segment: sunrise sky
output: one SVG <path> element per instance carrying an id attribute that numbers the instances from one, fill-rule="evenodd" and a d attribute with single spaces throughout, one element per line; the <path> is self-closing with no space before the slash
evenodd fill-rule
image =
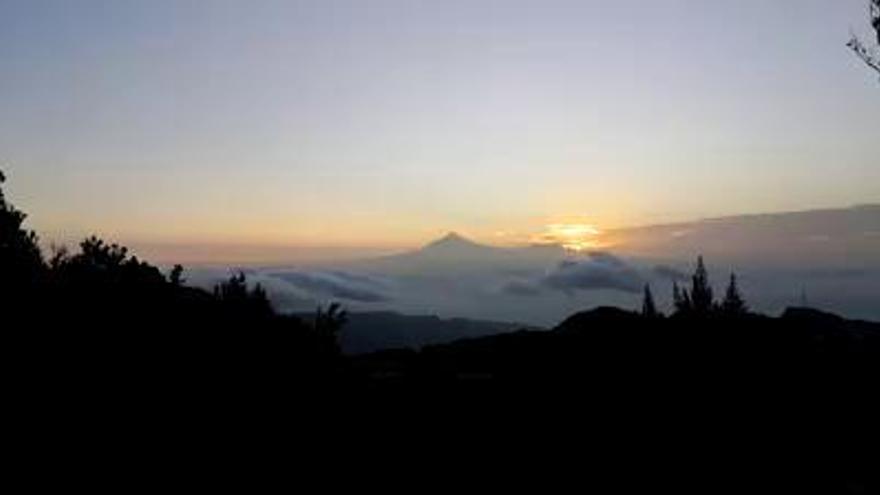
<path id="1" fill-rule="evenodd" d="M 517 244 L 573 230 L 587 236 L 612 228 L 730 214 L 806 209 L 880 202 L 880 165 L 877 154 L 880 83 L 845 47 L 850 32 L 867 33 L 866 1 L 858 0 L 477 1 L 86 1 L 0 1 L 0 167 L 8 173 L 10 197 L 45 239 L 65 241 L 93 232 L 130 244 L 165 246 L 167 255 L 188 247 L 191 258 L 215 256 L 217 246 L 333 247 L 340 250 L 394 248 L 419 244 L 451 230 L 496 244 Z"/>

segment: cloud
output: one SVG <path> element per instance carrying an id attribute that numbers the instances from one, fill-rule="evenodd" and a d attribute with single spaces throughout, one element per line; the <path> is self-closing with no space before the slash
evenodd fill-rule
<path id="1" fill-rule="evenodd" d="M 643 279 L 635 268 L 619 258 L 607 252 L 594 252 L 589 254 L 588 259 L 579 261 L 571 260 L 560 261 L 557 266 L 548 273 L 531 279 L 518 278 L 510 280 L 500 287 L 500 292 L 509 295 L 523 297 L 537 296 L 545 291 L 552 290 L 569 293 L 581 290 L 612 290 L 630 293 L 640 293 L 643 287 Z"/>
<path id="2" fill-rule="evenodd" d="M 387 288 L 387 284 L 385 280 L 370 275 L 366 275 L 336 270 L 325 272 L 331 276 L 345 281 L 347 283 L 356 284 L 373 288 L 377 290 L 383 290 Z"/>
<path id="3" fill-rule="evenodd" d="M 806 236 L 805 240 L 808 242 L 819 243 L 823 243 L 830 242 L 833 240 L 831 236 L 826 234 L 814 234 Z"/>
<path id="4" fill-rule="evenodd" d="M 328 272 L 277 272 L 269 275 L 281 280 L 316 297 L 330 297 L 365 303 L 373 303 L 386 302 L 392 299 L 385 293 L 383 282 L 367 276 L 336 271 Z"/>
<path id="5" fill-rule="evenodd" d="M 671 281 L 684 281 L 688 279 L 688 275 L 685 273 L 677 269 L 667 265 L 656 265 L 653 269 L 654 274 L 661 278 L 667 279 Z"/>
<path id="6" fill-rule="evenodd" d="M 590 259 L 586 261 L 566 261 L 559 264 L 556 269 L 545 276 L 542 280 L 542 285 L 552 289 L 568 292 L 579 290 L 591 290 L 604 289 L 621 291 L 629 293 L 637 293 L 642 290 L 643 282 L 642 278 L 635 269 L 620 259 L 608 253 L 599 252 L 590 254 Z"/>
<path id="7" fill-rule="evenodd" d="M 816 268 L 812 269 L 806 270 L 802 274 L 812 278 L 838 279 L 845 278 L 854 278 L 863 277 L 871 275 L 871 270 L 867 269 L 853 268 Z"/>
<path id="8" fill-rule="evenodd" d="M 514 296 L 527 297 L 539 295 L 541 292 L 541 287 L 534 282 L 525 280 L 513 280 L 508 282 L 501 287 L 500 292 L 505 294 Z"/>

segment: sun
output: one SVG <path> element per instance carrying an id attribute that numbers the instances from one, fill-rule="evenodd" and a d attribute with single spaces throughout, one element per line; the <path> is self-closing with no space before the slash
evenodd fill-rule
<path id="1" fill-rule="evenodd" d="M 532 241 L 539 244 L 553 244 L 560 245 L 564 248 L 571 251 L 580 252 L 598 248 L 601 247 L 600 236 L 602 233 L 600 229 L 594 225 L 585 223 L 552 223 L 545 226 L 545 230 L 533 238 Z"/>

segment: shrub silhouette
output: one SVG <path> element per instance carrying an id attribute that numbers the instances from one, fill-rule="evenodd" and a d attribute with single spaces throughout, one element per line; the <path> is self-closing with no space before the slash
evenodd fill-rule
<path id="1" fill-rule="evenodd" d="M 169 275 L 169 281 L 173 286 L 178 287 L 182 286 L 185 282 L 185 280 L 182 276 L 184 270 L 182 265 L 176 264 L 172 269 Z"/>
<path id="2" fill-rule="evenodd" d="M 231 276 L 228 280 L 217 285 L 214 289 L 214 296 L 222 305 L 227 316 L 256 318 L 263 319 L 272 317 L 274 313 L 265 290 L 258 284 L 252 289 L 248 288 L 246 277 L 242 271 L 235 275 Z"/>

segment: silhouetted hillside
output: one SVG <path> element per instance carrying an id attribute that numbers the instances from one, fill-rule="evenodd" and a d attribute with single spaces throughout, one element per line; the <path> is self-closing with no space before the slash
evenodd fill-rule
<path id="1" fill-rule="evenodd" d="M 248 284 L 244 274 L 235 274 L 209 291 L 186 286 L 184 269 L 178 265 L 168 274 L 130 254 L 126 248 L 94 237 L 83 240 L 76 252 L 56 248 L 47 260 L 40 249 L 37 236 L 24 228 L 25 215 L 7 202 L 0 188 L 0 324 L 10 345 L 10 363 L 16 370 L 15 388 L 32 397 L 74 394 L 81 400 L 119 400 L 152 396 L 190 400 L 202 394 L 237 393 L 255 394 L 299 379 L 316 383 L 333 382 L 342 368 L 336 336 L 346 316 L 334 306 L 308 320 L 275 313 L 262 286 Z"/>
<path id="2" fill-rule="evenodd" d="M 770 392 L 770 383 L 785 383 L 785 393 L 841 393 L 848 387 L 865 395 L 874 385 L 880 365 L 880 324 L 853 320 L 807 308 L 791 308 L 778 318 L 750 314 L 735 318 L 715 316 L 705 318 L 679 317 L 648 319 L 636 313 L 615 308 L 599 308 L 571 316 L 551 331 L 523 331 L 427 347 L 420 352 L 378 353 L 354 358 L 362 381 L 372 386 L 446 386 L 458 384 L 488 386 L 528 386 L 551 387 L 574 383 L 578 386 L 649 392 L 656 386 L 681 393 L 710 384 L 717 394 L 729 388 L 753 387 L 755 393 Z"/>
<path id="3" fill-rule="evenodd" d="M 476 320 L 461 318 L 442 319 L 436 316 L 426 316 L 406 315 L 390 312 L 359 312 L 350 314 L 346 325 L 340 333 L 340 343 L 342 351 L 347 354 L 362 354 L 386 349 L 407 348 L 417 348 L 427 345 L 445 343 L 465 338 L 479 337 L 515 331 L 526 327 L 522 324 Z"/>

